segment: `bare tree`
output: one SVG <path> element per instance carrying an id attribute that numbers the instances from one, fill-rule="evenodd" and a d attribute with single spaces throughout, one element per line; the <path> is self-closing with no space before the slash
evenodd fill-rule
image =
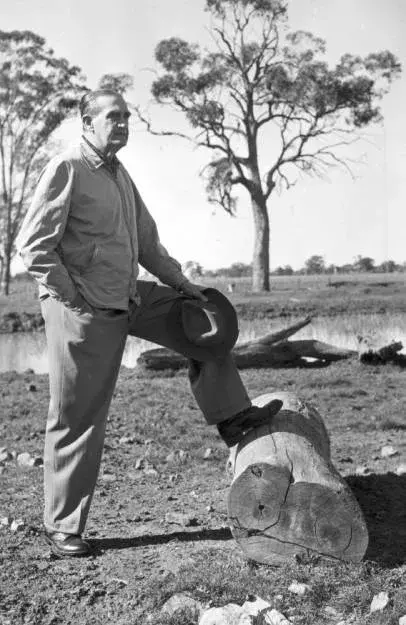
<path id="1" fill-rule="evenodd" d="M 0 253 L 2 268 L 2 281 L 4 292 L 8 296 L 10 280 L 10 268 L 16 236 L 26 209 L 26 203 L 40 170 L 45 162 L 45 147 L 54 130 L 63 122 L 76 106 L 79 93 L 84 91 L 84 80 L 78 67 L 69 65 L 67 59 L 55 57 L 54 52 L 46 47 L 44 39 L 29 31 L 0 31 Z"/>
<path id="2" fill-rule="evenodd" d="M 230 214 L 235 214 L 236 204 L 235 187 L 245 188 L 250 198 L 255 230 L 253 261 L 253 287 L 255 291 L 269 290 L 269 254 L 270 226 L 268 210 L 275 192 L 287 189 L 296 181 L 298 172 L 323 176 L 331 166 L 342 166 L 349 169 L 348 146 L 356 137 L 355 131 L 380 120 L 379 101 L 388 90 L 390 83 L 400 72 L 400 65 L 392 53 L 387 51 L 371 53 L 364 58 L 346 53 L 332 69 L 323 59 L 326 42 L 307 32 L 289 32 L 285 0 L 206 0 L 206 10 L 210 12 L 212 20 L 211 32 L 215 46 L 214 51 L 202 51 L 199 46 L 174 37 L 163 40 L 156 47 L 155 56 L 162 69 L 152 86 L 153 100 L 184 114 L 192 129 L 188 135 L 175 129 L 154 129 L 147 115 L 138 109 L 139 115 L 153 134 L 182 136 L 193 140 L 196 145 L 211 150 L 212 159 L 205 171 L 209 202 L 215 202 Z"/>

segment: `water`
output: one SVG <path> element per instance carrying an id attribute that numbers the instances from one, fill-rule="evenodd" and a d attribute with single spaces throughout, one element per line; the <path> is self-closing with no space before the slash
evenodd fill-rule
<path id="1" fill-rule="evenodd" d="M 388 313 L 377 315 L 349 315 L 337 317 L 324 317 L 316 318 L 307 326 L 292 336 L 292 340 L 297 339 L 316 339 L 340 347 L 356 350 L 358 344 L 357 335 L 371 336 L 382 344 L 387 344 L 394 340 L 402 342 L 406 347 L 406 315 Z M 13 370 L 21 372 L 31 368 L 37 373 L 47 373 L 48 369 L 45 336 L 43 332 L 33 333 L 0 334 L 0 372 Z M 270 332 L 276 332 L 295 322 L 295 320 L 274 320 L 270 321 L 260 320 L 249 322 L 242 320 L 240 324 L 240 343 L 263 335 Z M 153 344 L 130 336 L 127 341 L 122 363 L 126 367 L 132 368 L 136 366 L 137 359 L 142 352 L 157 346 Z"/>
<path id="2" fill-rule="evenodd" d="M 48 373 L 47 350 L 45 336 L 43 332 L 29 333 L 0 334 L 0 372 L 11 371 L 23 372 L 30 368 L 36 373 Z M 129 337 L 126 344 L 122 362 L 124 366 L 132 368 L 136 366 L 136 362 L 141 352 L 142 352 L 157 346 L 153 344 L 133 337 Z"/>

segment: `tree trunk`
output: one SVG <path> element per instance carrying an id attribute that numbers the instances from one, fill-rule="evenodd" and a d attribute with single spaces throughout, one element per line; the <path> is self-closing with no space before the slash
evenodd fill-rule
<path id="1" fill-rule="evenodd" d="M 5 256 L 4 264 L 3 287 L 3 291 L 6 296 L 8 296 L 9 292 L 11 276 L 11 250 L 6 245 Z"/>
<path id="2" fill-rule="evenodd" d="M 273 565 L 312 554 L 356 562 L 360 562 L 366 551 L 368 543 L 368 532 L 360 507 L 347 484 L 331 464 L 329 438 L 323 421 L 316 409 L 301 400 L 292 393 L 278 392 L 263 395 L 254 400 L 255 405 L 263 405 L 272 399 L 278 398 L 283 401 L 283 408 L 269 423 L 247 433 L 241 442 L 230 451 L 229 465 L 233 478 L 228 497 L 228 512 L 232 533 L 247 557 L 255 561 Z"/>
<path id="3" fill-rule="evenodd" d="M 270 233 L 269 222 L 269 218 L 265 199 L 262 193 L 259 192 L 251 196 L 251 203 L 254 221 L 254 242 L 253 265 L 253 277 L 252 288 L 254 292 L 270 291 L 269 270 L 270 272 L 269 253 Z"/>

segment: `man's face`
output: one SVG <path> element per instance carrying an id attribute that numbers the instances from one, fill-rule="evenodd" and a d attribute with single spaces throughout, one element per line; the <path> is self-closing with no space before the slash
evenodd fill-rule
<path id="1" fill-rule="evenodd" d="M 129 132 L 128 125 L 130 113 L 124 99 L 118 95 L 105 95 L 97 97 L 92 114 L 84 117 L 84 127 L 88 134 L 88 137 L 96 148 L 105 153 L 115 153 L 127 144 Z"/>

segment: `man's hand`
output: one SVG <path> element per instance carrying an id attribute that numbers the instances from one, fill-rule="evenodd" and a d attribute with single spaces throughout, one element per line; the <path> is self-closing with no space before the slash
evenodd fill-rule
<path id="1" fill-rule="evenodd" d="M 188 297 L 206 302 L 209 300 L 202 291 L 207 287 L 196 285 L 188 281 L 187 281 L 182 284 L 180 289 L 181 293 Z"/>

